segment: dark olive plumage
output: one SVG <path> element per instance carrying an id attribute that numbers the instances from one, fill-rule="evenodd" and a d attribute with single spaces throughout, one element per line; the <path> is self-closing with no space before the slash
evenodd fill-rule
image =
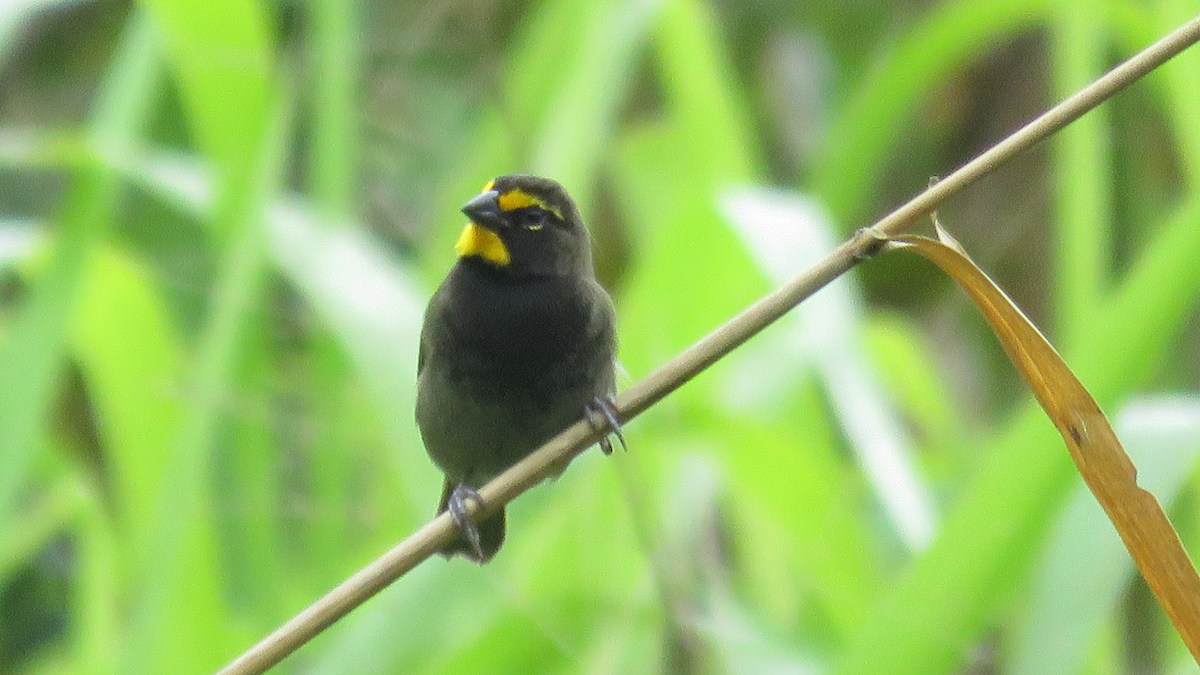
<path id="1" fill-rule="evenodd" d="M 480 230 L 467 229 L 460 243 L 460 258 L 429 302 L 421 337 L 416 416 L 428 453 L 445 474 L 446 482 L 439 512 L 445 511 L 457 485 L 477 488 L 583 416 L 588 406 L 613 394 L 615 338 L 612 302 L 594 277 L 587 231 L 574 204 L 558 183 L 534 176 L 514 175 L 498 178 L 462 209 Z M 461 553 L 478 562 L 487 562 L 504 541 L 504 510 L 479 524 L 479 549 L 462 539 L 443 553 Z"/>

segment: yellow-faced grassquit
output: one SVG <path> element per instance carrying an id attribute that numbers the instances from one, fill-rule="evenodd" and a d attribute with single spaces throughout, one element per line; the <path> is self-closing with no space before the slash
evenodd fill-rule
<path id="1" fill-rule="evenodd" d="M 463 536 L 441 552 L 445 555 L 459 554 L 485 564 L 501 546 L 505 535 L 505 513 L 502 509 L 475 526 L 466 516 L 468 502 L 480 500 L 475 490 L 585 415 L 592 421 L 597 415 L 620 435 L 613 411 L 615 335 L 612 301 L 594 276 L 588 232 L 574 203 L 558 182 L 530 175 L 506 175 L 493 180 L 461 209 L 470 218 L 455 247 L 459 258 L 427 306 L 420 342 L 416 419 L 428 453 L 446 476 L 438 514 L 448 509 Z M 606 452 L 612 451 L 606 439 L 601 444 Z"/>

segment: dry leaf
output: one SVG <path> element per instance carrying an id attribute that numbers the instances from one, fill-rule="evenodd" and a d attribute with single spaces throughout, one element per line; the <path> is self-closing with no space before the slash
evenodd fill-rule
<path id="1" fill-rule="evenodd" d="M 951 236 L 934 219 L 939 240 L 912 235 L 890 239 L 889 248 L 908 248 L 934 262 L 966 291 L 991 326 L 1009 356 L 1031 388 L 1035 396 L 1062 435 L 1080 473 L 1118 531 L 1139 570 L 1195 658 L 1200 664 L 1200 577 L 1156 498 L 1136 484 L 1136 470 L 1099 406 L 1046 339 L 1013 302 L 971 259 Z"/>

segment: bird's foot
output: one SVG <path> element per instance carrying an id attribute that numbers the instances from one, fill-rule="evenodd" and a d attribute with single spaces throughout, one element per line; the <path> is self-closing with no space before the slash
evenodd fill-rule
<path id="1" fill-rule="evenodd" d="M 609 435 L 615 435 L 620 443 L 623 450 L 627 450 L 627 446 L 621 430 L 621 425 L 618 419 L 615 400 L 612 396 L 597 396 L 585 409 L 586 416 L 589 422 L 596 431 L 607 431 L 599 442 L 601 449 L 606 455 L 610 455 L 614 449 Z M 603 418 L 597 421 L 597 417 Z"/>
<path id="2" fill-rule="evenodd" d="M 471 486 L 459 483 L 451 492 L 447 501 L 447 509 L 456 527 L 462 534 L 479 560 L 484 558 L 479 530 L 469 515 L 469 503 L 473 502 L 477 510 L 484 508 L 484 502 L 478 492 Z"/>

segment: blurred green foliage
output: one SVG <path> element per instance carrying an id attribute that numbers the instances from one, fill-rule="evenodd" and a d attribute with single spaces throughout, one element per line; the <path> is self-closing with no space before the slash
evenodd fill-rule
<path id="1" fill-rule="evenodd" d="M 490 176 L 522 170 L 559 178 L 579 201 L 592 226 L 600 272 L 618 300 L 622 362 L 632 380 L 643 376 L 832 245 L 1200 10 L 1195 0 L 827 1 L 571 0 L 303 2 L 25 0 L 0 10 L 0 673 L 211 673 L 432 515 L 440 485 L 412 424 L 416 339 L 425 299 L 450 264 L 462 205 Z M 430 560 L 280 666 L 279 673 L 357 673 L 1173 673 L 1196 672 L 1079 481 L 1064 449 L 962 297 L 925 264 L 899 254 L 872 261 L 626 427 L 631 451 L 606 460 L 588 452 L 561 478 L 513 504 L 509 542 L 491 566 Z M 1200 446 L 1195 302 L 1200 291 L 1200 52 L 1192 51 L 944 207 L 942 220 L 1046 331 L 1104 406 L 1121 414 L 1146 484 L 1170 504 L 1187 544 L 1198 543 L 1195 459 Z M 1174 398 L 1128 402 L 1167 389 Z"/>

